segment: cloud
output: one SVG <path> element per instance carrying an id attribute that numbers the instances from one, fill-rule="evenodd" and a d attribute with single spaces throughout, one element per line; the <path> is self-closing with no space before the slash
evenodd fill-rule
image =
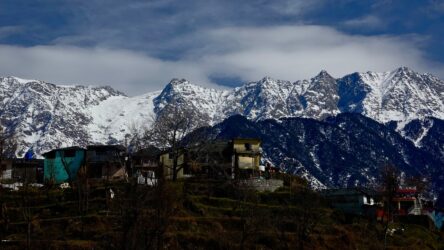
<path id="1" fill-rule="evenodd" d="M 431 12 L 440 13 L 444 13 L 444 1 L 442 0 L 430 0 L 429 3 L 428 8 Z M 431 13 L 429 12 L 428 12 L 429 14 Z"/>
<path id="2" fill-rule="evenodd" d="M 274 1 L 269 3 L 271 3 L 268 7 L 272 10 L 279 14 L 284 15 L 293 15 L 291 16 L 297 15 L 301 16 L 318 8 L 325 2 L 321 0 L 301 1 L 289 0 L 285 0 L 283 1 Z"/>
<path id="3" fill-rule="evenodd" d="M 17 34 L 23 31 L 25 29 L 21 26 L 0 26 L 0 39 L 8 38 L 8 37 L 12 35 Z"/>
<path id="4" fill-rule="evenodd" d="M 152 56 L 171 57 L 173 53 L 181 53 L 180 47 L 167 47 L 163 44 L 184 35 L 188 35 L 199 30 L 235 26 L 247 26 L 276 25 L 301 22 L 304 16 L 321 7 L 326 0 L 310 0 L 243 1 L 231 0 L 220 1 L 216 0 L 185 0 L 181 1 L 167 0 L 159 0 L 145 1 L 137 0 L 130 3 L 117 0 L 92 0 L 74 4 L 70 6 L 75 14 L 67 17 L 66 24 L 61 28 L 69 30 L 51 39 L 49 43 L 79 46 L 105 46 L 111 48 L 118 48 L 133 49 L 149 51 Z M 105 3 L 108 8 L 103 8 Z M 47 33 L 53 33 L 49 29 Z"/>
<path id="5" fill-rule="evenodd" d="M 126 50 L 115 50 L 96 48 L 92 49 L 67 46 L 38 46 L 26 48 L 14 46 L 0 45 L 0 66 L 2 75 L 11 75 L 31 79 L 37 79 L 59 84 L 105 85 L 109 85 L 130 95 L 141 94 L 147 91 L 159 90 L 174 77 L 183 77 L 195 82 L 208 83 L 207 78 L 193 63 L 164 61 L 138 53 Z"/>
<path id="6" fill-rule="evenodd" d="M 97 47 L 93 48 L 81 48 L 73 46 L 58 45 L 25 47 L 0 45 L 0 75 L 13 75 L 26 78 L 35 78 L 56 83 L 66 83 L 108 85 L 132 95 L 160 89 L 173 77 L 185 78 L 195 83 L 206 86 L 217 87 L 212 80 L 223 77 L 245 81 L 257 80 L 266 75 L 276 78 L 293 81 L 314 77 L 322 68 L 328 71 L 336 78 L 355 71 L 386 71 L 402 66 L 408 66 L 418 71 L 432 72 L 440 77 L 444 77 L 444 69 L 443 65 L 427 59 L 422 52 L 421 47 L 414 35 L 408 36 L 367 36 L 346 34 L 325 26 L 303 25 L 286 26 L 221 28 L 202 30 L 183 36 L 178 36 L 177 40 L 165 42 L 191 44 L 195 41 L 199 46 L 185 46 L 185 53 L 181 57 L 174 60 L 160 59 L 148 54 L 138 51 Z"/>
<path id="7" fill-rule="evenodd" d="M 385 71 L 393 69 L 402 65 L 409 66 L 419 71 L 430 71 L 443 77 L 443 67 L 426 59 L 421 50 L 417 39 L 412 36 L 371 36 L 349 35 L 328 27 L 318 26 L 298 25 L 300 26 L 285 26 L 262 28 L 226 28 L 209 32 L 209 47 L 205 48 L 203 53 L 195 52 L 198 56 L 202 56 L 205 65 L 211 65 L 214 69 L 223 68 L 232 74 L 241 76 L 245 80 L 257 79 L 265 74 L 284 79 L 293 80 L 312 77 L 321 69 L 325 69 L 337 77 L 356 71 Z M 223 52 L 211 54 L 211 50 Z M 226 47 L 225 51 L 220 48 Z"/>
<path id="8" fill-rule="evenodd" d="M 354 19 L 348 20 L 343 23 L 343 25 L 349 28 L 356 29 L 372 29 L 370 30 L 380 29 L 384 28 L 384 24 L 382 20 L 378 17 L 374 15 L 369 15 L 361 17 Z"/>

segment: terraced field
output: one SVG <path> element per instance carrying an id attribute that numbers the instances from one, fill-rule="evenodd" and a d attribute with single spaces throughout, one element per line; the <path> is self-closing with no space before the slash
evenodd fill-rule
<path id="1" fill-rule="evenodd" d="M 202 249 L 383 249 L 383 226 L 363 218 L 351 218 L 331 209 L 325 201 L 316 193 L 306 188 L 302 180 L 293 178 L 291 189 L 288 185 L 274 192 L 259 192 L 239 183 L 233 183 L 195 178 L 174 182 L 167 182 L 157 187 L 149 187 L 120 182 L 106 183 L 89 183 L 85 186 L 78 185 L 64 190 L 57 188 L 25 188 L 18 191 L 0 190 L 0 249 Z M 395 224 L 391 227 L 400 229 L 388 238 L 388 247 L 394 249 L 437 249 L 444 246 L 441 232 L 432 232 L 420 226 Z"/>

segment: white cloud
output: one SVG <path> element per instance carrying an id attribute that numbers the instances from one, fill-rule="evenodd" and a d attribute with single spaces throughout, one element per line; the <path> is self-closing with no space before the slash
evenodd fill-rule
<path id="1" fill-rule="evenodd" d="M 384 24 L 382 20 L 378 17 L 374 15 L 368 15 L 366 16 L 361 17 L 354 19 L 348 20 L 343 23 L 345 27 L 356 29 L 364 29 L 371 30 L 380 29 L 384 28 Z"/>
<path id="2" fill-rule="evenodd" d="M 12 35 L 20 33 L 20 32 L 24 31 L 24 28 L 21 26 L 0 26 L 0 39 L 6 38 Z"/>
<path id="3" fill-rule="evenodd" d="M 257 80 L 266 75 L 276 78 L 294 81 L 312 77 L 322 69 L 326 69 L 334 76 L 339 77 L 355 71 L 386 71 L 402 66 L 408 66 L 418 71 L 426 71 L 444 77 L 444 66 L 425 58 L 416 40 L 409 37 L 383 36 L 365 36 L 349 35 L 327 27 L 319 26 L 300 25 L 259 28 L 226 28 L 200 31 L 193 36 L 180 39 L 192 39 L 199 40 L 203 47 L 188 50 L 185 57 L 175 61 L 162 60 L 140 53 L 124 50 L 115 50 L 99 48 L 81 48 L 55 45 L 51 46 L 20 47 L 0 45 L 0 75 L 14 75 L 26 78 L 35 78 L 56 83 L 66 83 L 110 85 L 131 95 L 160 89 L 173 77 L 186 78 L 200 85 L 214 86 L 209 79 L 211 75 L 223 75 L 242 78 L 244 81 Z"/>
<path id="4" fill-rule="evenodd" d="M 80 48 L 67 46 L 37 46 L 28 48 L 3 45 L 0 48 L 0 61 L 1 75 L 12 75 L 32 79 L 37 79 L 59 84 L 108 85 L 132 95 L 160 89 L 173 77 L 183 77 L 192 81 L 205 83 L 209 82 L 204 74 L 191 63 L 164 61 L 138 53 L 125 50 L 95 49 Z"/>
<path id="5" fill-rule="evenodd" d="M 273 1 L 270 7 L 272 10 L 276 11 L 276 13 L 287 15 L 301 15 L 314 9 L 315 9 L 320 6 L 324 2 L 321 0 L 302 1 L 292 0 L 284 0 L 282 1 Z"/>
<path id="6" fill-rule="evenodd" d="M 263 28 L 227 28 L 209 32 L 210 44 L 216 48 L 226 46 L 227 50 L 220 53 L 202 55 L 207 65 L 215 66 L 214 71 L 219 67 L 229 70 L 247 80 L 257 79 L 265 74 L 282 79 L 294 80 L 312 77 L 322 69 L 325 69 L 335 76 L 339 77 L 351 72 L 372 70 L 377 71 L 384 71 L 391 70 L 402 65 L 411 67 L 419 71 L 430 71 L 440 76 L 444 76 L 444 68 L 426 59 L 419 47 L 418 40 L 411 37 L 369 36 L 347 35 L 329 27 L 301 25 L 299 26 L 286 26 Z M 210 47 L 205 50 L 210 51 Z"/>

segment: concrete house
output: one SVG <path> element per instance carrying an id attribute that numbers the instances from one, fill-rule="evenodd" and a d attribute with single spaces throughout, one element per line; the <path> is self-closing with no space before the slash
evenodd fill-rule
<path id="1" fill-rule="evenodd" d="M 44 161 L 40 159 L 14 159 L 13 164 L 12 178 L 15 180 L 22 182 L 33 183 L 43 183 L 43 179 Z"/>
<path id="2" fill-rule="evenodd" d="M 395 206 L 396 210 L 395 212 L 399 215 L 421 215 L 422 213 L 422 204 L 417 191 L 415 187 L 401 187 L 396 191 L 396 196 L 393 201 Z"/>
<path id="3" fill-rule="evenodd" d="M 126 153 L 124 147 L 119 145 L 91 145 L 87 146 L 86 153 L 86 158 L 85 163 L 87 168 L 88 178 L 116 179 L 123 178 L 125 177 L 126 170 L 125 169 L 125 157 Z"/>
<path id="4" fill-rule="evenodd" d="M 0 163 L 0 180 L 7 180 L 12 179 L 13 161 L 13 159 L 2 159 Z"/>
<path id="5" fill-rule="evenodd" d="M 77 173 L 79 169 L 84 163 L 86 151 L 85 149 L 78 147 L 70 147 L 66 148 L 56 149 L 43 154 L 44 158 L 44 178 L 45 182 L 53 182 L 57 184 L 74 180 L 77 178 Z"/>
<path id="6" fill-rule="evenodd" d="M 137 177 L 138 184 L 155 185 L 157 178 L 160 174 L 159 159 L 159 154 L 161 153 L 159 149 L 155 147 L 147 147 L 149 148 L 139 150 L 131 156 L 131 161 L 129 169 L 130 169 L 131 175 Z"/>
<path id="7" fill-rule="evenodd" d="M 328 189 L 323 191 L 322 194 L 330 203 L 333 207 L 337 209 L 342 211 L 347 214 L 362 215 L 369 215 L 373 218 L 376 213 L 377 199 L 377 195 L 374 191 L 362 188 L 339 188 L 337 189 Z"/>
<path id="8" fill-rule="evenodd" d="M 232 155 L 233 179 L 235 174 L 240 178 L 247 178 L 253 176 L 257 173 L 259 173 L 259 168 L 261 157 L 261 151 L 260 147 L 261 143 L 260 139 L 237 138 L 232 141 L 233 156 Z"/>
<path id="9" fill-rule="evenodd" d="M 163 173 L 162 173 L 166 180 L 167 179 L 172 179 L 173 177 L 173 172 L 174 162 L 172 153 L 170 151 L 166 151 L 162 153 L 161 153 L 159 157 L 159 163 L 163 168 Z M 177 178 L 182 178 L 187 177 L 191 175 L 190 169 L 188 167 L 186 159 L 186 151 L 185 149 L 181 149 L 177 160 L 177 168 L 179 169 L 177 172 Z"/>
<path id="10" fill-rule="evenodd" d="M 44 166 L 43 160 L 37 159 L 3 159 L 0 165 L 0 180 L 13 180 L 18 182 L 37 183 L 43 183 L 43 164 Z"/>
<path id="11" fill-rule="evenodd" d="M 232 140 L 218 141 L 209 142 L 196 148 L 190 148 L 187 155 L 187 161 L 191 169 L 199 169 L 209 176 L 216 177 L 243 178 L 242 179 L 259 176 L 261 156 L 260 139 L 236 138 Z"/>
<path id="12" fill-rule="evenodd" d="M 181 150 L 179 155 L 178 164 L 179 171 L 176 177 L 181 178 L 198 174 L 204 174 L 209 177 L 216 178 L 241 178 L 245 179 L 255 176 L 259 176 L 259 167 L 261 158 L 260 139 L 237 138 L 232 140 L 225 140 L 208 142 L 203 144 L 197 145 Z M 163 167 L 164 174 L 167 179 L 172 178 L 173 172 L 173 161 L 171 153 L 167 151 L 159 155 L 159 162 Z"/>
<path id="13" fill-rule="evenodd" d="M 198 174 L 203 174 L 211 178 L 231 178 L 233 155 L 233 150 L 232 145 L 230 141 L 213 141 L 201 145 L 197 145 L 188 149 L 187 154 L 187 159 L 189 167 L 193 173 Z"/>

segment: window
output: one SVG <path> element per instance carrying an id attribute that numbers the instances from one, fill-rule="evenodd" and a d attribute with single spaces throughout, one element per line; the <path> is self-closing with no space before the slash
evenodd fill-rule
<path id="1" fill-rule="evenodd" d="M 154 171 L 147 171 L 147 178 L 151 178 L 151 179 L 155 178 L 155 174 Z"/>
<path id="2" fill-rule="evenodd" d="M 107 156 L 108 155 L 108 151 L 104 150 L 96 150 L 96 155 L 99 156 Z"/>
<path id="3" fill-rule="evenodd" d="M 76 153 L 76 151 L 74 150 L 65 150 L 63 156 L 66 157 L 75 157 Z"/>
<path id="4" fill-rule="evenodd" d="M 251 144 L 249 143 L 245 143 L 245 149 L 248 151 L 252 150 Z"/>

